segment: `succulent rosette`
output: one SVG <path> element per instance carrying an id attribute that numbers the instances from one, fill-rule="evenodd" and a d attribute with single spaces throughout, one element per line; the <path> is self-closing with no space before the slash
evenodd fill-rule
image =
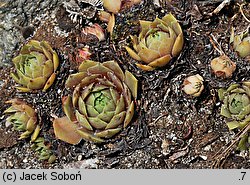
<path id="1" fill-rule="evenodd" d="M 73 144 L 79 143 L 81 139 L 83 139 L 98 143 L 103 142 L 106 138 L 110 138 L 119 132 L 131 122 L 134 112 L 134 103 L 133 99 L 136 99 L 137 95 L 137 79 L 128 71 L 123 72 L 119 66 L 115 61 L 109 61 L 102 63 L 89 60 L 85 60 L 79 67 L 79 72 L 75 74 L 70 75 L 66 82 L 66 87 L 73 89 L 73 94 L 63 98 L 63 109 L 66 117 L 55 119 L 53 123 L 55 134 L 58 138 L 66 142 Z"/>
<path id="2" fill-rule="evenodd" d="M 20 137 L 19 139 L 23 139 L 29 137 L 32 133 L 31 141 L 34 141 L 37 137 L 40 131 L 40 128 L 38 124 L 37 123 L 37 116 L 35 110 L 30 106 L 24 102 L 18 99 L 12 99 L 8 101 L 5 103 L 10 103 L 13 105 L 3 112 L 6 114 L 10 114 L 6 120 L 7 123 L 9 123 L 13 124 L 15 130 L 23 132 Z"/>
<path id="3" fill-rule="evenodd" d="M 83 27 L 82 33 L 86 35 L 88 35 L 89 34 L 94 36 L 98 38 L 99 41 L 101 41 L 105 40 L 105 35 L 104 31 L 100 25 L 96 23 L 91 26 L 88 26 L 84 28 Z"/>
<path id="4" fill-rule="evenodd" d="M 221 55 L 221 56 L 214 58 L 211 62 L 211 68 L 214 74 L 218 77 L 224 78 L 228 78 L 232 77 L 233 74 L 236 69 L 236 65 L 232 60 L 231 62 L 230 58 L 225 55 Z"/>
<path id="5" fill-rule="evenodd" d="M 183 33 L 181 27 L 175 17 L 171 13 L 166 15 L 162 19 L 156 18 L 153 22 L 149 21 L 144 21 L 140 20 L 141 31 L 139 37 L 135 36 L 130 36 L 133 44 L 133 49 L 129 48 L 130 47 L 125 47 L 130 56 L 136 60 L 143 62 L 141 63 L 137 63 L 137 66 L 142 69 L 147 71 L 155 69 L 155 68 L 164 66 L 169 63 L 172 58 L 178 56 L 181 51 L 183 47 L 184 42 Z"/>
<path id="6" fill-rule="evenodd" d="M 132 7 L 134 5 L 138 4 L 143 0 L 103 0 L 103 4 L 104 8 L 108 10 L 108 11 L 116 14 L 122 10 L 122 9 Z"/>
<path id="7" fill-rule="evenodd" d="M 223 104 L 221 108 L 221 115 L 224 116 L 230 120 L 227 123 L 228 128 L 231 130 L 239 128 L 239 129 L 243 129 L 246 125 L 250 123 L 250 82 L 246 81 L 241 84 L 233 84 L 227 89 L 219 89 L 218 92 L 219 99 L 223 102 Z M 246 133 L 242 138 L 239 143 L 238 147 L 241 151 L 242 150 L 246 149 L 250 142 L 250 137 L 249 133 Z"/>
<path id="8" fill-rule="evenodd" d="M 18 56 L 13 59 L 13 62 L 15 66 L 16 73 L 11 73 L 11 75 L 16 82 L 23 86 L 17 87 L 20 91 L 27 92 L 40 89 L 47 90 L 53 83 L 55 79 L 56 75 L 56 71 L 58 67 L 59 63 L 59 59 L 57 54 L 45 40 L 40 42 L 35 40 L 30 40 L 27 44 L 23 46 Z"/>
<path id="9" fill-rule="evenodd" d="M 203 90 L 204 90 L 204 86 L 203 83 L 204 79 L 198 74 L 194 75 L 188 77 L 184 79 L 183 84 L 183 90 L 186 94 L 191 95 L 195 97 L 196 97 L 200 96 Z"/>
<path id="10" fill-rule="evenodd" d="M 45 141 L 46 140 L 42 137 L 38 137 L 33 143 L 31 147 L 32 147 L 32 149 L 36 151 L 39 156 L 39 160 L 47 160 L 48 163 L 52 163 L 56 160 L 56 156 L 54 154 L 51 149 L 51 144 Z"/>
<path id="11" fill-rule="evenodd" d="M 247 33 L 249 32 L 248 30 L 237 35 L 235 35 L 233 28 L 232 31 L 230 39 L 230 44 L 232 44 L 234 50 L 237 52 L 240 57 L 245 57 L 250 56 L 250 35 Z"/>

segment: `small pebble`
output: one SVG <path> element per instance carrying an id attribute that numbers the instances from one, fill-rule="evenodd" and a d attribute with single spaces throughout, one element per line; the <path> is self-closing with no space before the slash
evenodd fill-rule
<path id="1" fill-rule="evenodd" d="M 199 156 L 204 160 L 206 161 L 207 160 L 207 156 L 201 156 L 203 155 Z"/>
<path id="2" fill-rule="evenodd" d="M 7 166 L 9 167 L 13 167 L 14 166 L 12 161 L 10 160 L 7 161 Z"/>
<path id="3" fill-rule="evenodd" d="M 204 151 L 210 151 L 212 147 L 210 146 L 212 145 L 207 145 L 204 149 Z"/>
<path id="4" fill-rule="evenodd" d="M 25 163 L 29 162 L 28 161 L 26 158 L 22 161 Z"/>
<path id="5" fill-rule="evenodd" d="M 80 155 L 77 157 L 78 161 L 82 160 L 82 155 Z"/>

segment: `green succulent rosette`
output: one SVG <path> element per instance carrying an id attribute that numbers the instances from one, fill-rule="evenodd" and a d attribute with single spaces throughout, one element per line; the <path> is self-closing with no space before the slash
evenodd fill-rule
<path id="1" fill-rule="evenodd" d="M 66 142 L 73 144 L 79 143 L 81 139 L 83 139 L 99 143 L 105 141 L 105 139 L 110 138 L 117 134 L 131 122 L 134 112 L 134 103 L 133 99 L 136 99 L 137 95 L 137 89 L 138 83 L 135 77 L 128 71 L 123 72 L 119 66 L 115 61 L 109 61 L 102 63 L 89 60 L 85 60 L 79 67 L 79 72 L 75 74 L 70 75 L 66 82 L 66 87 L 73 89 L 73 94 L 63 98 L 63 109 L 66 117 L 55 119 L 53 123 L 55 134 L 58 138 Z"/>
<path id="2" fill-rule="evenodd" d="M 243 129 L 246 125 L 250 124 L 250 82 L 246 81 L 241 84 L 233 84 L 227 89 L 219 89 L 218 92 L 219 99 L 223 102 L 221 109 L 221 115 L 226 117 L 229 121 L 228 120 L 227 125 L 230 130 L 237 129 Z M 248 148 L 250 143 L 250 129 L 241 139 L 239 143 L 238 148 L 240 150 L 244 150 Z"/>
<path id="3" fill-rule="evenodd" d="M 49 163 L 53 163 L 56 159 L 56 157 L 52 151 L 51 150 L 50 143 L 47 143 L 46 145 L 45 139 L 42 137 L 38 137 L 33 143 L 31 147 L 32 147 L 32 149 L 36 151 L 39 156 L 39 160 L 45 160 Z"/>
<path id="4" fill-rule="evenodd" d="M 154 69 L 158 67 L 162 67 L 169 63 L 172 58 L 178 56 L 182 49 L 184 44 L 184 39 L 182 30 L 180 25 L 174 16 L 170 12 L 170 14 L 165 15 L 162 19 L 156 18 L 153 22 L 149 21 L 140 20 L 141 31 L 138 37 L 136 36 L 130 36 L 133 44 L 133 50 L 129 47 L 125 47 L 130 56 L 136 60 L 143 62 L 135 64 L 143 70 L 149 71 Z"/>
<path id="5" fill-rule="evenodd" d="M 249 27 L 246 31 L 239 33 L 241 34 L 235 35 L 234 30 L 232 27 L 232 31 L 230 39 L 230 44 L 232 44 L 233 48 L 238 54 L 241 57 L 245 57 L 250 56 L 250 40 Z"/>
<path id="6" fill-rule="evenodd" d="M 21 139 L 28 138 L 32 133 L 31 140 L 32 141 L 34 141 L 37 137 L 40 131 L 40 127 L 37 123 L 37 116 L 35 110 L 30 106 L 23 101 L 22 101 L 18 99 L 12 99 L 6 102 L 7 103 L 11 103 L 12 105 L 8 109 L 4 111 L 4 113 L 9 115 L 6 120 L 7 123 L 11 123 L 14 127 L 14 129 L 23 133 L 21 134 L 19 139 Z"/>
<path id="7" fill-rule="evenodd" d="M 16 83 L 22 85 L 16 88 L 24 92 L 29 92 L 33 90 L 37 90 L 41 89 L 46 90 L 52 85 L 55 79 L 56 75 L 56 71 L 59 65 L 59 59 L 57 54 L 45 40 L 40 42 L 35 40 L 30 40 L 27 44 L 22 47 L 19 55 L 12 60 L 15 66 L 16 73 L 11 73 L 12 78 L 16 81 Z"/>

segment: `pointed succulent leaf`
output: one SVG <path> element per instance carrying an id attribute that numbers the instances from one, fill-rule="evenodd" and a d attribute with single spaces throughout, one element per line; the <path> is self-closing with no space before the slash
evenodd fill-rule
<path id="1" fill-rule="evenodd" d="M 87 112 L 85 103 L 81 97 L 79 97 L 78 102 L 78 108 L 81 114 L 85 115 L 86 116 L 87 116 Z"/>
<path id="2" fill-rule="evenodd" d="M 76 110 L 76 117 L 79 124 L 88 130 L 93 130 L 93 129 L 89 122 L 85 116 L 85 115 L 80 114 L 80 112 Z"/>
<path id="3" fill-rule="evenodd" d="M 239 118 L 240 120 L 244 118 L 246 118 L 244 117 L 250 114 L 250 104 L 248 104 L 248 105 L 244 107 L 241 111 L 238 116 L 238 120 Z"/>
<path id="4" fill-rule="evenodd" d="M 20 135 L 19 139 L 21 140 L 22 139 L 28 138 L 32 132 L 33 131 L 27 131 L 29 130 L 26 131 Z"/>
<path id="5" fill-rule="evenodd" d="M 24 87 L 22 87 L 19 86 L 15 88 L 17 89 L 21 92 L 31 92 L 32 90 L 28 88 Z"/>
<path id="6" fill-rule="evenodd" d="M 225 93 L 226 93 L 226 90 L 222 88 L 218 90 L 218 96 L 220 101 L 223 101 Z"/>
<path id="7" fill-rule="evenodd" d="M 28 121 L 26 125 L 26 130 L 31 132 L 31 133 L 35 130 L 37 121 L 37 118 L 35 117 L 31 117 Z"/>
<path id="8" fill-rule="evenodd" d="M 243 135 L 239 142 L 237 149 L 241 151 L 248 149 L 247 148 L 248 139 L 248 135 L 246 134 L 244 135 Z"/>
<path id="9" fill-rule="evenodd" d="M 120 124 L 124 122 L 124 120 L 126 113 L 125 111 L 124 111 L 120 113 L 115 115 L 114 116 L 109 123 L 109 125 L 108 123 L 105 129 L 111 129 L 115 128 L 120 125 Z"/>
<path id="10" fill-rule="evenodd" d="M 110 121 L 113 117 L 115 113 L 113 112 L 115 111 L 104 111 L 96 117 L 98 117 L 98 118 L 106 122 L 110 122 Z"/>
<path id="11" fill-rule="evenodd" d="M 129 47 L 125 46 L 125 48 L 129 55 L 134 59 L 138 61 L 141 61 L 142 60 L 138 54 Z"/>
<path id="12" fill-rule="evenodd" d="M 117 103 L 119 99 L 119 98 L 121 95 L 117 92 L 118 91 L 113 88 L 109 88 L 110 92 L 110 96 L 111 95 L 113 100 L 116 105 L 117 105 Z"/>
<path id="13" fill-rule="evenodd" d="M 69 119 L 69 120 L 73 121 L 77 120 L 75 119 L 75 115 L 73 109 L 72 98 L 69 96 L 65 97 L 64 97 L 62 101 L 63 109 L 64 112 Z"/>
<path id="14" fill-rule="evenodd" d="M 122 83 L 117 76 L 115 76 L 113 72 L 107 72 L 107 75 L 110 80 L 116 87 L 118 91 L 121 91 L 123 88 Z"/>
<path id="15" fill-rule="evenodd" d="M 51 75 L 47 81 L 44 86 L 43 91 L 46 91 L 54 82 L 56 77 L 56 73 L 55 73 L 51 74 Z"/>
<path id="16" fill-rule="evenodd" d="M 115 114 L 118 114 L 124 110 L 125 110 L 125 102 L 124 97 L 125 96 L 121 95 L 119 100 L 118 100 L 116 105 Z"/>
<path id="17" fill-rule="evenodd" d="M 54 155 L 50 155 L 49 159 L 48 160 L 49 165 L 50 164 L 54 162 L 56 160 L 56 156 Z"/>
<path id="18" fill-rule="evenodd" d="M 74 74 L 70 75 L 68 79 L 67 78 L 65 86 L 68 88 L 70 88 L 74 87 L 81 82 L 81 80 L 87 76 L 87 73 L 85 72 L 81 72 Z"/>
<path id="19" fill-rule="evenodd" d="M 94 85 L 94 83 L 93 83 L 89 85 L 82 91 L 81 97 L 83 101 L 84 99 L 85 101 L 85 97 L 86 99 L 90 93 L 94 91 L 93 87 Z"/>
<path id="20" fill-rule="evenodd" d="M 106 72 L 112 72 L 112 70 L 106 67 L 102 64 L 98 63 L 97 65 L 90 67 L 87 69 L 88 73 L 93 74 L 99 74 L 104 75 L 108 73 Z"/>
<path id="21" fill-rule="evenodd" d="M 41 129 L 39 125 L 37 125 L 36 128 L 33 133 L 31 137 L 31 142 L 34 142 L 37 138 L 39 134 Z"/>
<path id="22" fill-rule="evenodd" d="M 129 89 L 125 83 L 123 83 L 124 89 L 123 88 L 123 93 L 125 101 L 126 106 L 129 106 L 130 105 L 132 100 L 131 93 Z"/>
<path id="23" fill-rule="evenodd" d="M 101 74 L 93 74 L 90 76 L 88 76 L 82 79 L 80 83 L 82 87 L 85 86 L 89 85 L 97 80 L 95 79 L 101 77 Z"/>
<path id="24" fill-rule="evenodd" d="M 78 100 L 80 96 L 80 93 L 81 87 L 79 83 L 75 88 L 73 92 L 72 101 L 73 108 L 74 107 L 76 107 L 78 102 Z"/>
<path id="25" fill-rule="evenodd" d="M 109 129 L 99 132 L 95 134 L 97 137 L 104 138 L 111 138 L 112 137 L 121 131 L 121 128 L 117 128 L 113 129 Z"/>
<path id="26" fill-rule="evenodd" d="M 87 72 L 87 69 L 94 66 L 98 64 L 97 62 L 90 60 L 84 60 L 86 61 L 82 62 L 78 69 L 80 73 L 81 72 Z"/>
<path id="27" fill-rule="evenodd" d="M 166 55 L 160 58 L 158 58 L 154 60 L 149 64 L 147 64 L 151 67 L 155 67 L 153 68 L 158 67 L 162 67 L 166 65 L 168 63 L 169 63 L 172 58 L 171 55 L 167 54 L 169 55 Z"/>
<path id="28" fill-rule="evenodd" d="M 111 38 L 113 34 L 113 30 L 115 25 L 115 17 L 113 13 L 110 17 L 107 28 L 107 30 L 110 34 Z"/>
<path id="29" fill-rule="evenodd" d="M 232 117 L 231 114 L 228 109 L 225 105 L 222 105 L 220 114 L 223 116 L 228 117 L 226 118 L 231 118 Z"/>
<path id="30" fill-rule="evenodd" d="M 132 102 L 128 108 L 128 110 L 127 110 L 124 122 L 124 128 L 126 128 L 128 126 L 132 119 L 134 114 L 134 102 Z"/>
<path id="31" fill-rule="evenodd" d="M 115 74 L 119 79 L 123 81 L 124 79 L 124 74 L 123 72 L 117 63 L 117 61 L 116 63 L 113 59 L 112 61 L 108 61 L 103 63 L 103 67 L 104 66 L 108 68 L 115 73 Z"/>
<path id="32" fill-rule="evenodd" d="M 96 117 L 89 117 L 88 119 L 91 125 L 96 129 L 102 129 L 106 128 L 107 124 L 106 122 Z"/>
<path id="33" fill-rule="evenodd" d="M 137 97 L 138 81 L 134 76 L 133 74 L 128 71 L 125 71 L 125 82 L 129 88 L 134 98 L 136 99 Z"/>
<path id="34" fill-rule="evenodd" d="M 89 116 L 92 117 L 97 117 L 100 113 L 96 110 L 94 106 L 90 105 L 86 105 L 86 108 Z"/>
<path id="35" fill-rule="evenodd" d="M 83 139 L 97 143 L 101 143 L 105 141 L 104 140 L 100 138 L 99 137 L 86 132 L 81 130 L 77 130 L 77 132 Z"/>
<path id="36" fill-rule="evenodd" d="M 230 130 L 232 130 L 239 127 L 239 122 L 237 121 L 230 121 L 232 122 L 227 122 L 227 125 Z"/>
<path id="37" fill-rule="evenodd" d="M 138 64 L 136 64 L 138 68 L 142 69 L 144 71 L 152 71 L 156 68 L 154 68 L 148 65 L 145 65 L 137 63 Z"/>

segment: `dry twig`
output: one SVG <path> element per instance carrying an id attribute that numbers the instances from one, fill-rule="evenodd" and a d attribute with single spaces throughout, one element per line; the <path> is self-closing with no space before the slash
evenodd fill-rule
<path id="1" fill-rule="evenodd" d="M 163 113 L 163 114 L 156 118 L 153 122 L 149 123 L 149 126 L 155 125 L 160 119 L 168 115 L 168 113 Z"/>
<path id="2" fill-rule="evenodd" d="M 231 0 L 224 0 L 214 11 L 208 14 L 209 15 L 211 16 L 215 14 L 218 14 L 225 6 L 230 4 Z"/>
<path id="3" fill-rule="evenodd" d="M 250 23 L 250 20 L 246 17 L 242 8 L 245 4 L 241 4 L 237 3 L 237 5 L 238 5 L 240 9 L 239 8 L 240 12 L 245 20 Z"/>
<path id="4" fill-rule="evenodd" d="M 250 127 L 250 123 L 247 123 L 249 124 L 245 126 L 240 132 L 235 135 L 235 138 L 228 147 L 224 150 L 224 148 L 221 148 L 212 158 L 214 161 L 212 167 L 215 168 L 222 168 L 225 163 L 225 161 L 226 159 L 234 148 L 235 144 L 239 142 L 239 141 L 242 137 L 245 134 L 249 131 Z"/>
<path id="5" fill-rule="evenodd" d="M 223 51 L 221 46 L 218 42 L 214 35 L 212 34 L 211 33 L 209 39 L 210 37 L 210 41 L 215 49 L 218 51 L 220 55 L 225 55 L 224 51 Z"/>

